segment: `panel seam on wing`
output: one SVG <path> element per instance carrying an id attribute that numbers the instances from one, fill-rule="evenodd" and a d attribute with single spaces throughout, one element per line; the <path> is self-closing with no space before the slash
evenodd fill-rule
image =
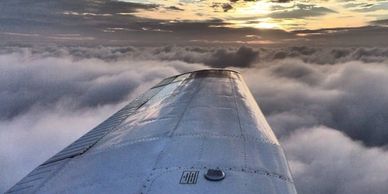
<path id="1" fill-rule="evenodd" d="M 245 136 L 243 132 L 243 129 L 241 123 L 240 114 L 239 110 L 236 96 L 236 92 L 235 85 L 233 83 L 231 78 L 229 78 L 230 83 L 232 88 L 233 98 L 234 98 L 234 102 L 236 109 L 238 121 L 241 134 L 241 136 L 243 140 L 243 149 L 244 163 L 244 167 L 247 167 L 247 158 L 246 141 Z"/>
<path id="2" fill-rule="evenodd" d="M 196 87 L 195 90 L 190 98 L 190 99 L 187 103 L 183 111 L 176 124 L 168 134 L 169 135 L 165 138 L 172 138 L 175 132 L 184 116 L 194 97 L 200 89 L 203 82 L 203 80 L 202 79 Z M 159 161 L 167 146 L 166 143 L 163 148 L 158 155 L 155 162 L 153 166 L 153 169 L 149 176 L 147 176 L 146 180 L 148 180 L 152 175 L 152 173 L 154 170 Z"/>
<path id="3" fill-rule="evenodd" d="M 119 145 L 112 145 L 112 147 L 102 148 L 99 149 L 89 154 L 95 154 L 103 152 L 108 150 L 112 150 L 121 147 L 128 146 L 134 144 L 145 142 L 154 141 L 161 139 L 168 138 L 168 136 L 148 136 L 150 137 L 146 137 L 134 139 L 130 141 L 128 141 Z M 209 133 L 186 133 L 182 134 L 176 134 L 171 137 L 197 137 L 216 138 L 239 139 L 241 138 L 241 136 L 233 135 L 220 135 Z M 246 137 L 246 140 L 249 141 L 266 144 L 270 144 L 271 145 L 279 148 L 282 149 L 280 145 L 265 139 L 261 138 L 250 137 Z"/>

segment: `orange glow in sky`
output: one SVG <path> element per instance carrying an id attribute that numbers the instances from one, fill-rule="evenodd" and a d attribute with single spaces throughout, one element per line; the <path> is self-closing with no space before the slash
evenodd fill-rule
<path id="1" fill-rule="evenodd" d="M 146 1 L 134 0 L 121 0 L 121 1 L 141 3 L 156 4 L 161 5 L 154 10 L 139 10 L 133 14 L 139 17 L 164 20 L 191 21 L 205 21 L 217 19 L 224 21 L 228 27 L 248 27 L 270 29 L 297 30 L 306 29 L 336 28 L 347 27 L 357 27 L 366 25 L 372 21 L 386 19 L 388 18 L 388 1 L 376 1 L 364 0 L 346 1 L 324 0 L 314 0 L 292 1 L 281 3 L 269 0 L 257 1 L 245 1 L 241 0 L 237 1 L 223 0 L 210 1 L 190 0 L 168 0 L 160 1 L 150 0 Z"/>

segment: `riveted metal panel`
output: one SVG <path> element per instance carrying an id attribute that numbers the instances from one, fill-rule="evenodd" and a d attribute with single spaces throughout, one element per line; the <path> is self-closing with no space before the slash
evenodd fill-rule
<path id="1" fill-rule="evenodd" d="M 152 98 L 162 90 L 167 87 L 167 88 L 171 87 L 167 84 L 170 83 L 173 79 L 163 82 L 163 87 L 155 87 L 151 89 L 139 97 L 134 100 L 126 106 L 112 116 L 80 138 L 64 149 L 45 162 L 44 164 L 46 164 L 69 158 L 85 153 L 89 149 L 103 137 L 108 133 L 116 128 L 124 120 Z M 174 83 L 175 85 L 180 83 Z"/>
<path id="2" fill-rule="evenodd" d="M 56 172 L 62 168 L 68 161 L 68 158 L 67 160 L 63 160 L 55 162 L 48 164 L 44 164 L 38 167 L 31 172 L 6 192 L 6 193 L 13 194 L 17 193 L 22 194 L 20 193 L 26 194 L 33 193 L 49 178 Z"/>

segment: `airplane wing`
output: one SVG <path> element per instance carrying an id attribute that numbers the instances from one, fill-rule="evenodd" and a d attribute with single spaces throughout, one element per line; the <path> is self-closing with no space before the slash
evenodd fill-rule
<path id="1" fill-rule="evenodd" d="M 109 118 L 39 166 L 10 189 L 6 193 L 76 193 L 85 194 L 92 193 L 161 194 L 193 194 L 204 193 L 215 194 L 219 193 L 232 194 L 242 193 L 251 194 L 296 194 L 294 185 L 284 153 L 278 141 L 263 115 L 240 74 L 234 71 L 213 69 L 191 72 L 167 78 L 133 101 Z"/>

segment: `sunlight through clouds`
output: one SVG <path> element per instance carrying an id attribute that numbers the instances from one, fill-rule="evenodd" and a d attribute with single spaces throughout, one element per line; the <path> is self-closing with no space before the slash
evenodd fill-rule
<path id="1" fill-rule="evenodd" d="M 168 20 L 186 20 L 201 21 L 215 19 L 215 18 L 223 20 L 226 24 L 223 26 L 232 27 L 249 27 L 261 29 L 277 29 L 290 30 L 313 29 L 327 28 L 350 27 L 358 27 L 366 25 L 369 22 L 380 19 L 387 19 L 387 15 L 388 1 L 367 1 L 363 0 L 351 1 L 292 1 L 282 0 L 278 1 L 270 0 L 255 1 L 233 0 L 202 1 L 178 0 L 170 0 L 162 1 L 150 0 L 146 1 L 130 0 L 120 0 L 127 2 L 154 4 L 160 5 L 154 10 L 138 10 L 134 15 L 145 18 Z"/>

